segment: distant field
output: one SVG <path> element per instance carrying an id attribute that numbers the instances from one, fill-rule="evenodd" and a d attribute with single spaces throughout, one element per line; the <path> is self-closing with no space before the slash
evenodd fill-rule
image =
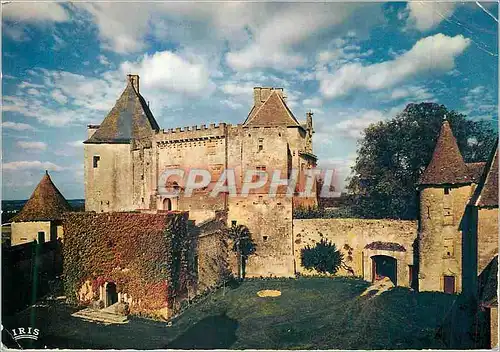
<path id="1" fill-rule="evenodd" d="M 19 212 L 27 201 L 28 200 L 2 200 L 2 224 L 9 222 L 11 218 Z M 69 204 L 77 211 L 84 210 L 84 199 L 71 199 L 73 200 L 68 200 Z"/>
<path id="2" fill-rule="evenodd" d="M 359 296 L 369 284 L 361 280 L 342 278 L 301 278 L 296 280 L 263 280 L 247 281 L 234 289 L 219 290 L 188 309 L 169 327 L 163 322 L 132 318 L 128 324 L 107 326 L 86 322 L 70 317 L 71 308 L 63 305 L 51 305 L 47 307 L 32 308 L 36 321 L 36 325 L 41 327 L 45 344 L 50 348 L 70 348 L 163 349 L 167 348 L 194 349 L 405 349 L 445 348 L 435 337 L 436 329 L 451 306 L 456 296 L 439 293 L 417 293 L 404 288 L 397 288 L 370 299 Z M 3 320 L 3 324 L 23 324 L 29 320 L 29 309 L 21 315 Z M 261 289 L 276 289 L 282 292 L 281 297 L 261 298 L 255 294 Z"/>

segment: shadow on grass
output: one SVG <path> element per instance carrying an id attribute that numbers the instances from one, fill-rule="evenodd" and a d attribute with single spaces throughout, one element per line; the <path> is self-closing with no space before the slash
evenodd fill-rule
<path id="1" fill-rule="evenodd" d="M 195 325 L 190 328 L 164 348 L 173 349 L 229 349 L 233 343 L 237 340 L 236 331 L 238 327 L 238 321 L 227 316 L 226 313 L 208 317 L 201 320 Z"/>

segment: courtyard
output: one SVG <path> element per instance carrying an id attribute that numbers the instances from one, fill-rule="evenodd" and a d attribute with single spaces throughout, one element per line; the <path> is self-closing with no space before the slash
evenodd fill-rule
<path id="1" fill-rule="evenodd" d="M 44 301 L 13 316 L 3 318 L 3 327 L 9 329 L 21 326 L 34 326 L 40 329 L 40 344 L 49 348 L 94 349 L 164 349 L 168 348 L 189 349 L 402 349 L 445 348 L 441 341 L 435 337 L 437 328 L 456 299 L 456 295 L 428 292 L 418 293 L 402 287 L 397 287 L 378 296 L 360 296 L 370 283 L 354 278 L 301 278 L 297 279 L 261 279 L 248 280 L 235 288 L 220 289 L 187 308 L 180 316 L 171 320 L 172 324 L 132 316 L 126 325 L 106 325 L 84 321 L 70 315 L 78 309 L 59 301 Z M 279 290 L 281 295 L 273 297 L 259 297 L 256 293 L 262 290 Z M 16 347 L 8 344 L 4 333 L 3 340 L 10 347 Z"/>

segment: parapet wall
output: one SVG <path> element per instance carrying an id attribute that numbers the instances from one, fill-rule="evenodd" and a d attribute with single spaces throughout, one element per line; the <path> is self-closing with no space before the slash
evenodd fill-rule
<path id="1" fill-rule="evenodd" d="M 382 219 L 336 219 L 293 219 L 293 237 L 294 255 L 296 263 L 296 271 L 302 275 L 311 275 L 316 273 L 303 267 L 301 261 L 301 250 L 307 246 L 313 247 L 323 239 L 331 241 L 344 255 L 344 262 L 351 270 L 341 269 L 337 274 L 342 275 L 351 275 L 363 277 L 367 280 L 371 280 L 371 257 L 375 255 L 386 255 L 397 259 L 398 285 L 403 286 L 409 286 L 409 265 L 413 265 L 413 244 L 417 236 L 417 221 L 409 221 Z M 390 244 L 399 244 L 401 247 Z"/>

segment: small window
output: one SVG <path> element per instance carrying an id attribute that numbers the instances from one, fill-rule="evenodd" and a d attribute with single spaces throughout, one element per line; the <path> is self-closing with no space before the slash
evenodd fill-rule
<path id="1" fill-rule="evenodd" d="M 237 221 L 236 220 L 232 220 L 231 223 L 232 226 L 236 226 L 237 225 Z"/>
<path id="2" fill-rule="evenodd" d="M 430 219 L 431 217 L 430 210 L 430 206 L 426 206 L 427 208 L 427 219 Z"/>
<path id="3" fill-rule="evenodd" d="M 268 236 L 263 236 L 263 240 L 265 243 L 268 239 Z"/>
<path id="4" fill-rule="evenodd" d="M 45 242 L 45 232 L 41 231 L 39 232 L 38 233 L 38 238 L 37 240 L 38 244 L 46 243 Z"/>
<path id="5" fill-rule="evenodd" d="M 258 148 L 258 150 L 259 152 L 263 150 L 263 138 L 259 138 L 258 143 L 259 143 Z"/>
<path id="6" fill-rule="evenodd" d="M 100 156 L 93 156 L 93 168 L 98 168 L 100 159 Z"/>
<path id="7" fill-rule="evenodd" d="M 445 187 L 444 189 L 444 193 L 445 195 L 449 195 L 450 193 L 450 188 L 449 187 Z"/>
<path id="8" fill-rule="evenodd" d="M 413 273 L 414 269 L 413 265 L 408 265 L 409 275 L 409 287 L 412 288 L 413 288 Z"/>
<path id="9" fill-rule="evenodd" d="M 259 145 L 258 148 L 258 150 L 259 152 L 263 150 L 263 145 Z"/>

